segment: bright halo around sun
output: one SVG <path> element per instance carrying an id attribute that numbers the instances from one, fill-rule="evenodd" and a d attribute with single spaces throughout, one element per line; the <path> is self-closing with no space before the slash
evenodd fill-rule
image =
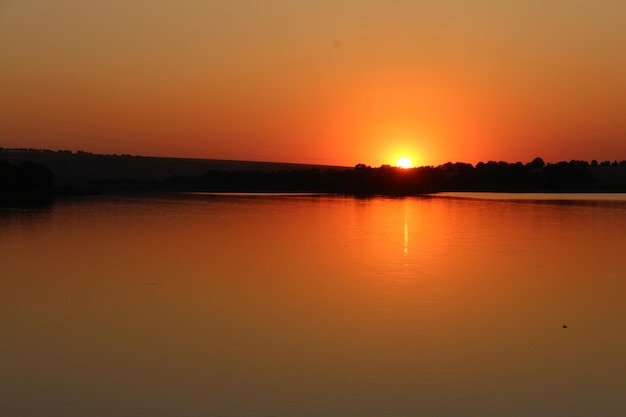
<path id="1" fill-rule="evenodd" d="M 407 169 L 412 167 L 412 162 L 409 158 L 405 157 L 402 157 L 398 159 L 396 165 L 401 168 Z"/>

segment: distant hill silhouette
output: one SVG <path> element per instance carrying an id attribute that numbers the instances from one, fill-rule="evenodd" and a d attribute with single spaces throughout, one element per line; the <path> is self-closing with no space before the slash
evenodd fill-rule
<path id="1" fill-rule="evenodd" d="M 203 159 L 173 158 L 133 156 L 125 154 L 121 155 L 103 155 L 80 151 L 76 152 L 29 149 L 6 149 L 0 148 L 0 161 L 16 163 L 24 161 L 34 162 L 46 166 L 54 172 L 58 186 L 80 186 L 106 179 L 163 180 L 172 176 L 187 176 L 202 175 L 209 170 L 232 171 L 259 171 L 263 172 L 283 170 L 298 170 L 314 168 L 326 169 L 331 168 L 344 168 L 334 166 L 288 163 Z"/>
<path id="2" fill-rule="evenodd" d="M 546 163 L 539 157 L 527 163 L 495 161 L 481 162 L 475 165 L 459 162 L 405 169 L 385 165 L 375 168 L 360 163 L 351 168 L 331 166 L 260 162 L 141 157 L 126 155 L 97 155 L 83 152 L 0 149 L 0 159 L 3 169 L 0 173 L 1 192 L 16 194 L 17 190 L 50 190 L 56 178 L 55 194 L 95 193 L 99 192 L 160 191 L 253 192 L 300 192 L 339 193 L 357 195 L 414 195 L 447 191 L 540 192 L 626 192 L 626 161 L 601 162 L 572 160 L 568 162 Z"/>

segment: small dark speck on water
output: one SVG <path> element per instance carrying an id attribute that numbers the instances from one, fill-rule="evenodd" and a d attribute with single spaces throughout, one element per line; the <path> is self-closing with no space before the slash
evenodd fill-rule
<path id="1" fill-rule="evenodd" d="M 562 327 L 563 329 L 567 329 L 568 327 L 568 325 L 567 324 L 563 324 Z"/>

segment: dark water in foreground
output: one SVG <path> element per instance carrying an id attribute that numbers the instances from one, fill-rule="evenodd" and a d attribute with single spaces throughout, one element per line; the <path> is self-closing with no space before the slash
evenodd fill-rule
<path id="1" fill-rule="evenodd" d="M 472 195 L 395 199 L 362 199 L 316 196 L 242 196 L 181 195 L 175 198 L 97 198 L 79 202 L 62 202 L 44 210 L 0 209 L 0 416 L 560 416 L 626 416 L 626 276 L 626 197 L 622 195 Z"/>

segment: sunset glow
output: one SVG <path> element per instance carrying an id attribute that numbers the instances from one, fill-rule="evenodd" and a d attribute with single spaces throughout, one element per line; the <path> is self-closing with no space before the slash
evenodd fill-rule
<path id="1" fill-rule="evenodd" d="M 56 417 L 353 416 L 626 417 L 626 309 L 626 33 L 626 0 L 269 0 L 0 0 L 0 341 L 0 417 Z"/>
<path id="2" fill-rule="evenodd" d="M 4 2 L 0 8 L 0 92 L 0 146 L 7 148 L 67 149 L 100 153 L 308 163 L 347 166 L 393 164 L 401 155 L 388 154 L 389 144 L 410 154 L 415 166 L 442 164 L 449 161 L 477 162 L 495 160 L 528 162 L 539 155 L 546 160 L 626 160 L 626 120 L 623 116 L 626 83 L 622 82 L 626 66 L 626 30 L 626 2 L 578 2 L 576 6 L 556 9 L 557 4 L 514 2 L 454 2 L 449 7 L 436 0 L 413 2 L 395 0 L 358 4 L 348 0 L 334 1 L 332 14 L 325 2 L 250 3 L 190 0 L 182 7 L 173 2 L 139 2 L 82 2 L 60 0 L 53 2 Z M 418 159 L 410 152 L 420 148 Z"/>

